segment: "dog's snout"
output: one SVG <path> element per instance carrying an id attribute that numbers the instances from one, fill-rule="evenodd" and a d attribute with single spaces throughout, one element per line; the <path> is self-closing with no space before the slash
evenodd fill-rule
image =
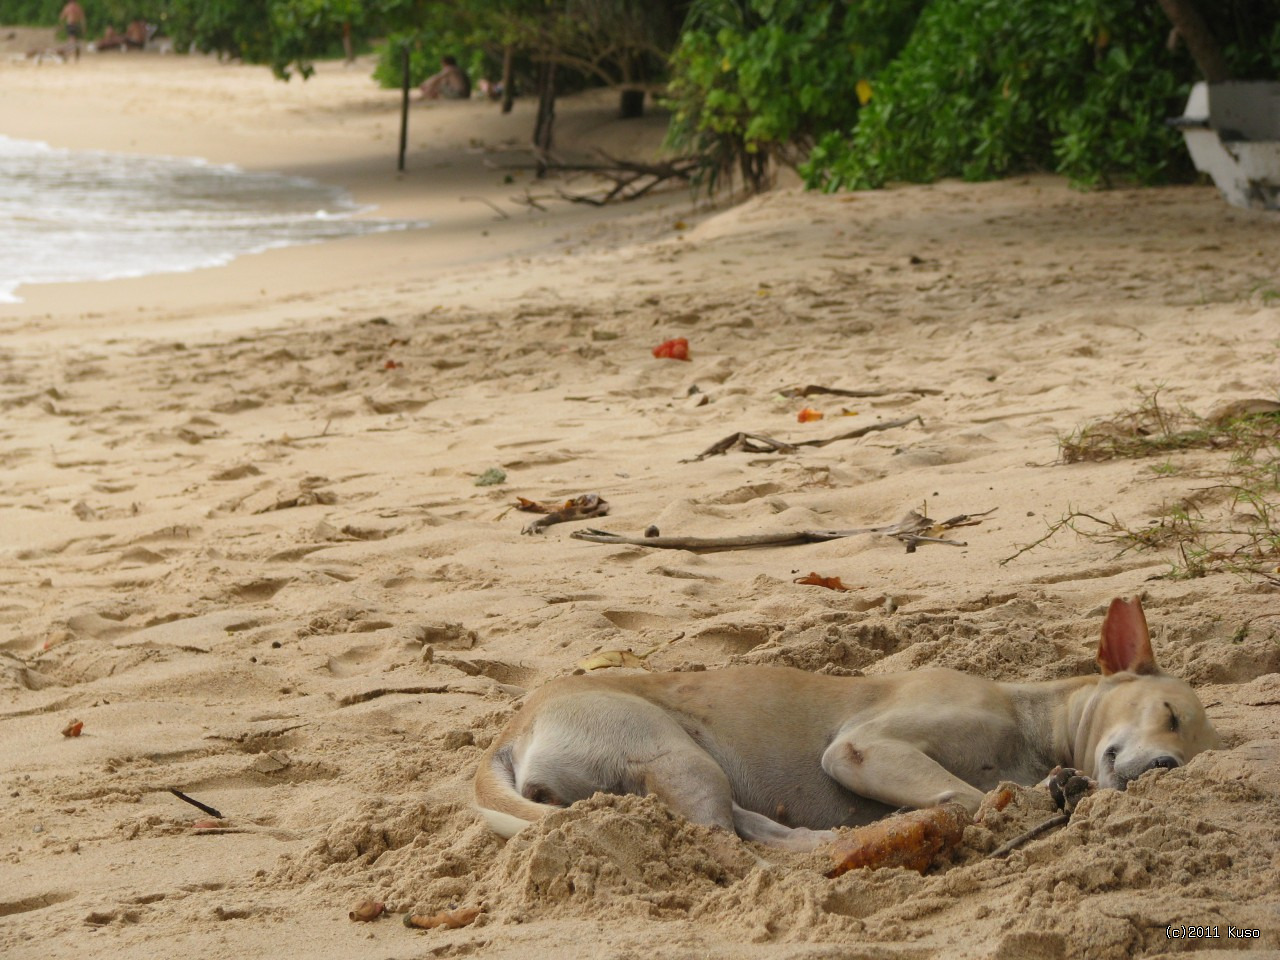
<path id="1" fill-rule="evenodd" d="M 1180 766 L 1179 760 L 1171 756 L 1165 755 L 1156 758 L 1149 763 L 1147 769 L 1172 769 Z"/>

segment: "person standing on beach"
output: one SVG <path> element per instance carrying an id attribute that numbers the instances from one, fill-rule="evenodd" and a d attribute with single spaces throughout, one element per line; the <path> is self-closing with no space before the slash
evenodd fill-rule
<path id="1" fill-rule="evenodd" d="M 85 35 L 86 19 L 84 9 L 77 0 L 69 0 L 62 9 L 58 18 L 61 23 L 65 24 L 66 32 L 74 53 L 74 57 L 77 63 L 80 56 L 80 39 Z"/>

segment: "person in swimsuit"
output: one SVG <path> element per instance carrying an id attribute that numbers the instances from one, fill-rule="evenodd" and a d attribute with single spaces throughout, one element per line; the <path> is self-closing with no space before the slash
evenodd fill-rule
<path id="1" fill-rule="evenodd" d="M 59 22 L 65 25 L 66 33 L 74 54 L 74 58 L 78 62 L 80 55 L 80 39 L 85 35 L 86 19 L 84 9 L 77 0 L 68 0 L 59 14 Z"/>

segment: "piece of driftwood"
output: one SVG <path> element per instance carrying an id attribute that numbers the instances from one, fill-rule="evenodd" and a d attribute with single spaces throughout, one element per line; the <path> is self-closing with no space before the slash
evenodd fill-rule
<path id="1" fill-rule="evenodd" d="M 723 454 L 735 448 L 751 453 L 790 453 L 796 451 L 797 446 L 762 435 L 744 432 L 738 432 L 727 437 L 709 447 L 694 458 L 682 460 L 682 463 L 696 462 L 712 456 Z"/>
<path id="2" fill-rule="evenodd" d="M 574 194 L 561 189 L 557 192 L 560 197 L 571 202 L 602 206 L 617 201 L 635 200 L 645 195 L 658 186 L 673 180 L 688 181 L 705 166 L 705 159 L 699 156 L 683 156 L 660 162 L 643 162 L 616 158 L 602 151 L 597 151 L 604 160 L 598 163 L 563 163 L 546 158 L 543 164 L 544 170 L 571 173 L 589 173 L 613 182 L 613 187 L 600 194 Z"/>
<path id="3" fill-rule="evenodd" d="M 966 542 L 948 540 L 927 534 L 980 523 L 982 517 L 994 512 L 994 508 L 981 513 L 960 515 L 939 523 L 914 511 L 909 512 L 902 520 L 888 525 L 840 530 L 808 530 L 723 537 L 698 537 L 676 536 L 630 537 L 596 529 L 577 530 L 570 534 L 572 538 L 596 543 L 708 552 L 765 547 L 776 547 L 828 541 L 864 534 L 880 534 L 898 539 L 907 545 L 907 552 L 913 552 L 919 543 L 936 543 L 955 546 L 967 546 Z"/>
<path id="4" fill-rule="evenodd" d="M 184 793 L 172 787 L 167 790 L 177 798 L 195 807 L 205 813 L 218 819 L 224 819 L 223 815 L 216 809 L 195 799 Z"/>
<path id="5" fill-rule="evenodd" d="M 405 927 L 417 929 L 433 929 L 437 928 L 454 929 L 466 926 L 473 922 L 481 913 L 481 907 L 464 907 L 451 910 L 444 910 L 432 915 L 424 915 L 406 914 L 403 921 Z"/>
<path id="6" fill-rule="evenodd" d="M 903 394 L 932 395 L 941 395 L 944 391 L 933 388 L 909 387 L 898 388 L 851 390 L 810 384 L 805 386 L 788 388 L 780 391 L 783 396 L 794 398 L 806 398 L 813 395 L 828 395 L 855 398 L 864 398 L 888 396 Z"/>
<path id="7" fill-rule="evenodd" d="M 965 809 L 957 803 L 948 803 L 939 806 L 907 812 L 842 834 L 829 849 L 834 866 L 825 876 L 835 878 L 853 869 L 899 867 L 924 872 L 938 856 L 948 853 L 959 845 L 971 820 Z"/>
<path id="8" fill-rule="evenodd" d="M 911 417 L 871 424 L 827 438 L 792 442 L 785 442 L 759 434 L 738 432 L 715 443 L 693 458 L 682 462 L 697 462 L 712 456 L 723 454 L 737 447 L 753 453 L 765 453 L 772 452 L 791 453 L 802 447 L 823 447 L 836 442 L 860 438 L 871 433 L 899 428 L 917 422 L 923 425 L 923 419 L 917 415 Z"/>
<path id="9" fill-rule="evenodd" d="M 517 509 L 528 512 L 540 513 L 544 515 L 526 525 L 522 530 L 523 534 L 540 534 L 546 527 L 559 523 L 608 515 L 610 504 L 595 493 L 589 493 L 558 504 L 543 503 L 518 497 Z"/>

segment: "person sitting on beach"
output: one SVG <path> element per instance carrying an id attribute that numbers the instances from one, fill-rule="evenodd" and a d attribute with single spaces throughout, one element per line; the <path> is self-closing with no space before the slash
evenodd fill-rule
<path id="1" fill-rule="evenodd" d="M 446 55 L 441 58 L 441 70 L 421 84 L 422 97 L 426 99 L 437 99 L 443 97 L 449 99 L 469 99 L 471 94 L 471 82 L 466 72 L 462 70 L 453 56 Z"/>
<path id="2" fill-rule="evenodd" d="M 126 46 L 131 49 L 144 49 L 148 38 L 148 27 L 145 21 L 141 19 L 135 19 L 129 23 L 124 34 L 123 39 Z"/>
<path id="3" fill-rule="evenodd" d="M 67 36 L 74 53 L 74 58 L 78 62 L 80 55 L 80 38 L 85 35 L 86 25 L 86 17 L 84 9 L 77 0 L 69 0 L 62 9 L 58 17 L 59 22 L 65 24 Z"/>
<path id="4" fill-rule="evenodd" d="M 108 24 L 105 29 L 102 36 L 97 42 L 95 46 L 96 50 L 100 51 L 116 49 L 124 49 L 126 42 L 125 36 L 117 32 L 112 24 Z"/>

